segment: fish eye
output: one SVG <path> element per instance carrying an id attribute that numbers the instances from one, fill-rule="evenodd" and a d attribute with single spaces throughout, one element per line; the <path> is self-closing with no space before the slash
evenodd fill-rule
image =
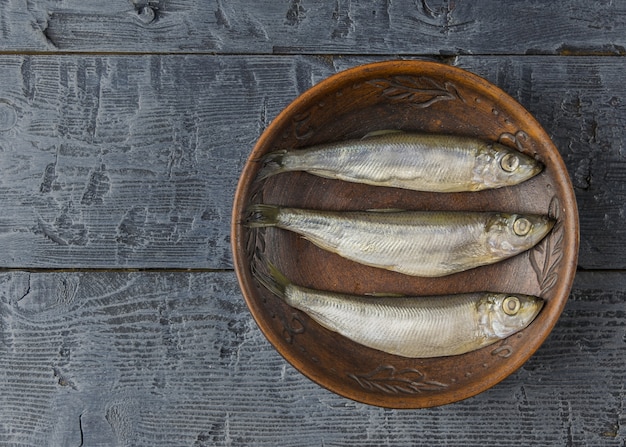
<path id="1" fill-rule="evenodd" d="M 531 223 L 528 219 L 521 217 L 517 219 L 516 219 L 513 225 L 513 230 L 515 234 L 519 236 L 523 236 L 527 235 L 530 231 L 532 227 Z"/>
<path id="2" fill-rule="evenodd" d="M 521 306 L 519 298 L 515 296 L 508 296 L 503 300 L 502 307 L 503 311 L 508 315 L 512 316 L 517 314 Z"/>
<path id="3" fill-rule="evenodd" d="M 503 170 L 507 172 L 514 172 L 518 168 L 519 164 L 519 158 L 515 154 L 509 153 L 504 155 L 500 161 L 500 165 Z"/>

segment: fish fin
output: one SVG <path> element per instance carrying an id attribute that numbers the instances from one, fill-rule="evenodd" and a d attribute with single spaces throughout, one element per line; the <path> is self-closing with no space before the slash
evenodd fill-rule
<path id="1" fill-rule="evenodd" d="M 252 274 L 258 281 L 261 284 L 270 291 L 281 299 L 285 299 L 286 293 L 286 289 L 291 283 L 287 277 L 279 271 L 277 267 L 270 262 L 266 261 L 267 272 L 263 272 L 254 267 L 252 270 Z"/>
<path id="2" fill-rule="evenodd" d="M 404 131 L 397 129 L 384 129 L 382 130 L 378 130 L 370 132 L 364 135 L 361 139 L 366 139 L 379 136 L 391 134 L 405 133 Z"/>
<path id="3" fill-rule="evenodd" d="M 277 174 L 285 171 L 283 161 L 284 156 L 288 152 L 285 150 L 271 152 L 259 159 L 263 164 L 262 168 L 258 172 L 256 180 L 260 181 Z"/>
<path id="4" fill-rule="evenodd" d="M 313 235 L 303 235 L 302 238 L 325 250 L 342 255 L 338 250 L 339 242 L 333 243 L 327 241 L 323 238 L 317 237 Z"/>
<path id="5" fill-rule="evenodd" d="M 384 213 L 403 212 L 407 210 L 404 209 L 396 208 L 384 208 L 382 209 L 368 209 L 365 211 L 369 212 Z"/>
<path id="6" fill-rule="evenodd" d="M 261 204 L 256 204 L 249 207 L 247 211 L 248 215 L 244 223 L 245 226 L 251 228 L 274 226 L 278 223 L 278 216 L 280 209 L 278 206 Z"/>

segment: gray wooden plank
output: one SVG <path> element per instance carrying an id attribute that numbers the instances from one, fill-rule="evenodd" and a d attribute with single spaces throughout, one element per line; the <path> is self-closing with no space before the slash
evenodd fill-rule
<path id="1" fill-rule="evenodd" d="M 0 266 L 19 268 L 232 268 L 229 241 L 231 205 L 239 173 L 254 144 L 269 122 L 298 94 L 338 70 L 382 58 L 356 56 L 331 58 L 295 56 L 15 56 L 0 56 L 0 169 L 0 201 L 3 211 L 0 217 Z M 625 88 L 621 80 L 623 58 L 589 57 L 457 57 L 450 62 L 480 74 L 509 92 L 533 113 L 552 136 L 566 162 L 575 187 L 581 215 L 580 265 L 585 268 L 626 268 L 626 190 L 624 157 L 626 116 Z"/>
<path id="2" fill-rule="evenodd" d="M 37 1 L 9 0 L 2 3 L 0 14 L 0 49 L 6 51 L 164 52 L 271 53 L 444 54 L 624 54 L 626 46 L 626 6 L 621 2 L 587 2 L 580 0 L 565 2 L 500 2 L 492 0 L 478 2 L 439 0 L 354 2 L 347 0 L 328 2 L 311 0 L 267 1 L 219 0 L 212 2 L 194 0 L 182 2 L 132 0 L 114 0 L 104 3 L 94 0 Z"/>
<path id="3" fill-rule="evenodd" d="M 542 347 L 521 369 L 492 389 L 460 403 L 424 410 L 398 411 L 362 405 L 333 394 L 312 383 L 283 360 L 266 341 L 247 312 L 232 273 L 40 273 L 14 272 L 0 274 L 0 441 L 3 445 L 176 446 L 371 446 L 460 445 L 623 446 L 626 439 L 625 389 L 626 333 L 626 275 L 618 273 L 580 273 L 576 279 L 573 293 L 557 326 Z"/>
<path id="4" fill-rule="evenodd" d="M 136 266 L 212 267 L 219 268 L 230 266 L 229 231 L 230 207 L 237 178 L 246 156 L 265 125 L 299 91 L 292 74 L 298 63 L 280 58 L 269 64 L 264 58 L 178 58 L 146 57 L 97 58 L 75 57 L 7 57 L 2 60 L 0 71 L 6 82 L 0 87 L 5 131 L 0 134 L 2 177 L 0 196 L 5 211 L 0 219 L 0 235 L 5 248 L 3 266 L 131 267 Z"/>

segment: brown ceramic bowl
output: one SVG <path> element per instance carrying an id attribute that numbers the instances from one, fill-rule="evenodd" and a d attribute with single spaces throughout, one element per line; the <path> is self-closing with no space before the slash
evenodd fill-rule
<path id="1" fill-rule="evenodd" d="M 251 313 L 268 340 L 299 371 L 325 388 L 357 401 L 391 408 L 420 408 L 452 403 L 488 389 L 518 369 L 539 347 L 554 326 L 566 302 L 576 270 L 578 247 L 578 217 L 573 189 L 559 152 L 536 120 L 515 100 L 482 78 L 453 66 L 421 61 L 391 61 L 357 67 L 332 76 L 301 95 L 272 122 L 256 144 L 242 174 L 234 201 L 232 239 L 236 273 Z M 503 262 L 439 278 L 419 278 L 357 264 L 316 247 L 294 233 L 274 228 L 250 229 L 242 225 L 248 207 L 254 202 L 326 210 L 350 210 L 396 208 L 415 210 L 473 210 L 549 214 L 558 220 L 548 237 L 532 250 Z M 356 294 L 375 291 L 416 295 L 430 295 L 482 291 L 526 293 L 543 297 L 547 303 L 530 327 L 496 344 L 462 355 L 442 358 L 410 359 L 387 354 L 355 343 L 318 325 L 305 314 L 290 307 L 257 283 L 250 271 L 256 263 L 271 261 L 295 283 L 310 288 Z M 380 128 L 476 136 L 502 142 L 540 160 L 545 166 L 543 173 L 515 187 L 468 193 L 426 193 L 356 184 L 321 178 L 302 172 L 280 174 L 263 181 L 255 181 L 262 156 L 271 150 L 301 147 L 362 136 Z"/>

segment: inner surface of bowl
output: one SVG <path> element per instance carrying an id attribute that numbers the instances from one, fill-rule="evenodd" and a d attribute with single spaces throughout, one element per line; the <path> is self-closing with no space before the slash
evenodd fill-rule
<path id="1" fill-rule="evenodd" d="M 278 351 L 303 374 L 332 391 L 363 403 L 396 408 L 416 408 L 445 404 L 472 396 L 496 384 L 521 366 L 546 338 L 564 307 L 574 278 L 578 248 L 578 217 L 573 190 L 560 155 L 541 126 L 516 101 L 480 77 L 451 66 L 424 61 L 392 61 L 358 67 L 330 77 L 299 97 L 272 122 L 256 145 L 244 169 L 235 198 L 232 239 L 236 271 L 249 308 L 262 331 Z M 538 246 L 507 261 L 439 278 L 414 277 L 361 265 L 318 248 L 294 233 L 273 228 L 247 228 L 243 224 L 248 206 L 258 203 L 326 210 L 398 209 L 519 212 L 549 215 L 558 220 L 551 232 Z M 290 307 L 254 280 L 250 269 L 269 260 L 295 284 L 316 289 L 355 294 L 394 293 L 415 296 L 487 291 L 536 295 L 547 301 L 542 311 L 528 328 L 498 343 L 464 355 L 424 359 L 407 359 L 361 346 L 318 325 L 305 314 Z M 321 178 L 302 172 L 283 173 L 259 182 L 256 178 L 262 156 L 269 152 L 362 137 L 369 132 L 386 129 L 474 136 L 502 143 L 540 160 L 546 167 L 541 174 L 517 186 L 478 192 L 458 193 L 430 193 L 379 187 Z"/>

